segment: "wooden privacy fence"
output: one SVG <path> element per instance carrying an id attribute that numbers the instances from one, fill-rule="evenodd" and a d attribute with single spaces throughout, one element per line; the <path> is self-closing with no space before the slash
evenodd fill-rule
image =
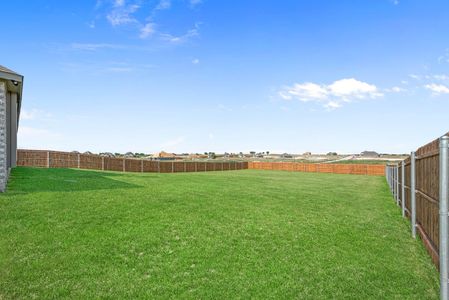
<path id="1" fill-rule="evenodd" d="M 387 166 L 386 173 L 387 179 L 394 197 L 397 203 L 402 209 L 403 216 L 410 219 L 412 226 L 412 235 L 415 236 L 417 232 L 424 244 L 434 263 L 439 267 L 440 233 L 439 219 L 440 189 L 440 157 L 439 138 L 421 147 L 402 162 L 396 165 L 391 165 Z"/>
<path id="2" fill-rule="evenodd" d="M 191 172 L 220 171 L 248 169 L 248 162 L 236 162 L 232 161 L 226 162 L 209 162 L 165 161 L 156 161 L 143 159 L 127 158 L 106 157 L 92 154 L 81 154 L 70 152 L 66 152 L 39 150 L 23 150 L 19 149 L 17 152 L 17 166 L 23 166 L 53 168 L 74 168 L 100 170 L 131 172 L 153 172 L 160 173 Z"/>
<path id="3" fill-rule="evenodd" d="M 186 172 L 219 171 L 248 169 L 269 170 L 278 170 L 325 173 L 369 175 L 385 175 L 385 165 L 351 164 L 315 164 L 284 162 L 224 162 L 194 161 L 190 162 L 186 161 L 159 161 L 142 159 L 107 157 L 91 154 L 82 154 L 71 152 L 67 152 L 40 150 L 27 150 L 19 149 L 17 152 L 17 166 L 24 166 L 50 168 L 74 168 L 100 170 L 131 172 L 154 172 L 163 173 Z"/>
<path id="4" fill-rule="evenodd" d="M 306 163 L 284 162 L 248 162 L 248 169 L 275 170 L 295 171 L 304 172 L 332 173 L 341 174 L 369 175 L 383 176 L 385 173 L 385 165 L 354 164 L 338 164 L 316 163 Z"/>

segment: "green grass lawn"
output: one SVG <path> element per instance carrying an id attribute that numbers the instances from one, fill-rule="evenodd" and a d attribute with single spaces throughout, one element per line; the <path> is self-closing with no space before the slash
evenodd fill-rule
<path id="1" fill-rule="evenodd" d="M 438 299 L 438 272 L 420 242 L 410 237 L 408 220 L 403 219 L 389 192 L 384 177 L 253 170 L 199 173 L 145 174 L 87 171 L 83 170 L 18 168 L 13 170 L 7 193 L 0 196 L 0 299 L 19 298 L 130 298 L 191 298 L 196 299 L 275 298 L 424 299 Z"/>

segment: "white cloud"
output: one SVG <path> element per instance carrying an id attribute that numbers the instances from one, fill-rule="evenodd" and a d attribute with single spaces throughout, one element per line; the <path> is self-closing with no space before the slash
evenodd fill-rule
<path id="1" fill-rule="evenodd" d="M 433 75 L 433 77 L 434 79 L 444 81 L 449 80 L 449 76 L 444 74 L 436 74 L 438 75 Z"/>
<path id="2" fill-rule="evenodd" d="M 449 63 L 449 48 L 447 49 L 446 49 L 445 53 L 439 57 L 438 58 L 438 63 Z"/>
<path id="3" fill-rule="evenodd" d="M 118 1 L 117 0 L 114 6 L 115 8 L 107 15 L 107 19 L 112 26 L 116 26 L 123 25 L 131 23 L 138 23 L 138 21 L 131 15 L 134 13 L 138 11 L 140 7 L 138 4 L 125 5 L 124 1 Z M 117 3 L 120 4 L 116 7 Z"/>
<path id="4" fill-rule="evenodd" d="M 449 89 L 446 85 L 432 83 L 430 84 L 425 85 L 425 88 L 431 91 L 432 91 L 433 96 L 434 95 L 449 94 Z"/>
<path id="5" fill-rule="evenodd" d="M 27 109 L 22 109 L 20 113 L 20 119 L 23 120 L 32 120 L 43 119 L 47 119 L 52 117 L 52 114 L 43 110 L 37 109 L 25 110 Z"/>
<path id="6" fill-rule="evenodd" d="M 96 51 L 100 49 L 123 49 L 127 47 L 124 45 L 113 44 L 101 43 L 72 43 L 70 47 L 77 50 L 92 51 Z"/>
<path id="7" fill-rule="evenodd" d="M 171 1 L 169 0 L 160 0 L 158 4 L 155 9 L 158 10 L 162 10 L 169 9 L 171 6 Z"/>
<path id="8" fill-rule="evenodd" d="M 190 5 L 193 7 L 202 3 L 202 0 L 190 0 Z"/>
<path id="9" fill-rule="evenodd" d="M 46 145 L 51 145 L 55 143 L 55 141 L 61 140 L 62 136 L 58 133 L 45 129 L 24 126 L 20 125 L 18 131 L 18 148 L 28 148 L 41 149 L 47 147 Z"/>
<path id="10" fill-rule="evenodd" d="M 125 2 L 125 0 L 115 0 L 114 2 L 114 6 L 116 7 L 120 7 L 124 6 Z"/>
<path id="11" fill-rule="evenodd" d="M 389 89 L 387 89 L 387 92 L 392 92 L 396 93 L 405 92 L 406 90 L 406 89 L 396 86 L 393 87 Z"/>
<path id="12" fill-rule="evenodd" d="M 343 79 L 336 81 L 327 87 L 332 95 L 345 99 L 349 99 L 354 98 L 362 99 L 367 97 L 372 98 L 382 96 L 382 94 L 378 91 L 376 86 L 374 85 L 359 81 L 353 78 Z"/>
<path id="13" fill-rule="evenodd" d="M 408 76 L 413 79 L 417 80 L 421 80 L 421 76 L 420 76 L 416 74 L 409 74 Z"/>
<path id="14" fill-rule="evenodd" d="M 199 36 L 199 23 L 196 23 L 194 27 L 186 32 L 184 35 L 178 36 L 166 33 L 161 33 L 160 36 L 162 40 L 167 41 L 174 44 L 178 44 L 183 43 L 187 41 L 191 38 Z"/>
<path id="15" fill-rule="evenodd" d="M 357 80 L 353 78 L 348 78 L 335 81 L 328 85 L 326 85 L 308 82 L 299 84 L 297 83 L 290 87 L 286 87 L 279 92 L 279 96 L 285 100 L 297 99 L 303 102 L 312 102 L 310 101 L 321 103 L 326 109 L 335 109 L 341 107 L 344 103 L 348 103 L 358 99 L 375 98 L 383 96 L 376 86 L 368 83 Z"/>
<path id="16" fill-rule="evenodd" d="M 163 150 L 169 150 L 169 151 L 173 149 L 177 146 L 184 143 L 185 141 L 185 137 L 183 136 L 179 136 L 181 137 L 177 137 L 171 140 L 169 140 L 165 142 L 160 145 L 162 151 Z"/>
<path id="17" fill-rule="evenodd" d="M 144 26 L 141 28 L 139 37 L 143 39 L 150 37 L 148 36 L 152 36 L 155 32 L 155 24 L 150 22 L 151 23 L 148 23 Z"/>
<path id="18" fill-rule="evenodd" d="M 105 72 L 120 73 L 126 73 L 134 71 L 135 70 L 131 67 L 108 67 L 104 69 Z"/>
<path id="19" fill-rule="evenodd" d="M 196 58 L 192 60 L 192 64 L 199 64 L 200 60 L 197 58 Z"/>

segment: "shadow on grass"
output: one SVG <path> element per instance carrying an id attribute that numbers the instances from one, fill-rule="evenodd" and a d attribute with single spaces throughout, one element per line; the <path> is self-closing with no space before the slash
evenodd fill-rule
<path id="1" fill-rule="evenodd" d="M 17 167 L 12 170 L 9 180 L 6 194 L 11 194 L 37 192 L 53 192 L 76 191 L 103 190 L 120 189 L 137 188 L 141 186 L 126 182 L 118 179 L 124 179 L 122 174 L 118 173 L 86 170 L 70 169 L 49 169 L 39 168 Z M 116 179 L 113 177 L 119 177 Z"/>

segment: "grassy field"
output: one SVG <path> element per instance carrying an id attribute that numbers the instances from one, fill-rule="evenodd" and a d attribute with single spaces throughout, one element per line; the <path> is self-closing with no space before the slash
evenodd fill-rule
<path id="1" fill-rule="evenodd" d="M 130 298 L 190 298 L 194 299 L 267 298 L 296 298 L 321 299 L 330 298 L 369 299 L 438 299 L 438 275 L 420 241 L 411 239 L 407 221 L 402 218 L 388 191 L 384 178 L 363 176 L 253 170 L 203 173 L 139 174 L 60 169 L 16 168 L 12 173 L 7 193 L 0 196 L 0 299 L 19 298 Z"/>

